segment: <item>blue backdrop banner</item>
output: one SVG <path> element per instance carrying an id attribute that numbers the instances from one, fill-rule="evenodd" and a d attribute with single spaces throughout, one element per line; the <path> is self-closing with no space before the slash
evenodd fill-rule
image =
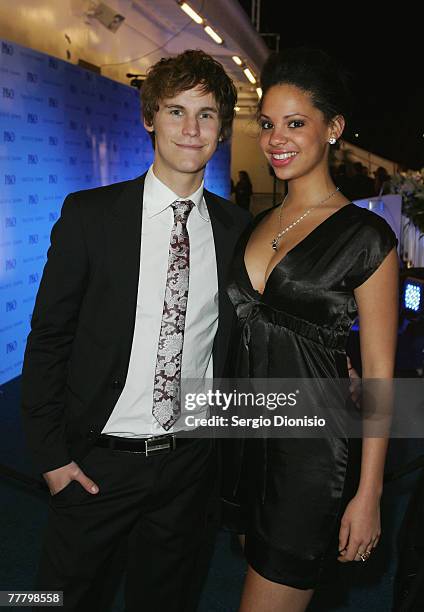
<path id="1" fill-rule="evenodd" d="M 64 197 L 70 192 L 134 178 L 147 170 L 153 159 L 151 140 L 142 124 L 138 90 L 118 83 L 74 65 L 5 40 L 0 40 L 0 182 L 2 186 L 0 197 L 0 384 L 20 374 L 24 350 L 36 294 L 44 265 L 52 226 L 58 218 Z M 206 169 L 205 184 L 208 189 L 225 197 L 229 196 L 230 174 L 230 145 L 221 145 Z"/>

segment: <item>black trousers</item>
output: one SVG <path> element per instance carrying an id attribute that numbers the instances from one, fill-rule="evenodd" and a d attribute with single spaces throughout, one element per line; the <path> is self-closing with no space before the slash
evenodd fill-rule
<path id="1" fill-rule="evenodd" d="M 103 595 L 109 580 L 108 573 L 115 551 L 124 541 L 127 547 L 125 592 L 126 612 L 192 612 L 196 610 L 217 524 L 218 497 L 217 492 L 218 464 L 214 440 L 192 440 L 168 454 L 150 456 L 94 447 L 80 463 L 80 467 L 99 487 L 99 493 L 93 495 L 85 491 L 76 480 L 50 499 L 48 522 L 36 586 L 37 590 L 64 590 L 64 612 L 106 612 Z"/>

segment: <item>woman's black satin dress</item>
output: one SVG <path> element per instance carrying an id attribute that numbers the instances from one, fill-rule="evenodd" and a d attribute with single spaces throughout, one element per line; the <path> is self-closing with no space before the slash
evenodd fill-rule
<path id="1" fill-rule="evenodd" d="M 347 204 L 321 223 L 283 258 L 272 271 L 262 295 L 252 287 L 244 262 L 245 249 L 251 233 L 269 211 L 259 214 L 241 237 L 236 250 L 229 279 L 228 294 L 236 310 L 238 323 L 231 354 L 229 375 L 238 378 L 348 378 L 345 346 L 351 327 L 358 314 L 353 291 L 373 274 L 397 242 L 395 235 L 384 219 L 353 204 Z M 272 581 L 303 589 L 314 588 L 328 558 L 336 559 L 340 518 L 348 500 L 353 496 L 356 487 L 360 459 L 347 435 L 345 438 L 321 439 L 278 438 L 264 441 L 246 440 L 242 451 L 234 442 L 233 453 L 224 452 L 224 506 L 231 511 L 238 505 L 246 522 L 237 529 L 246 533 L 245 553 L 249 563 L 259 574 Z"/>

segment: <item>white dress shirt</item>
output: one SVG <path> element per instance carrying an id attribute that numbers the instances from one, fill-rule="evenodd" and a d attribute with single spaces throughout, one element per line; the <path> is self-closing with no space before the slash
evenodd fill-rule
<path id="1" fill-rule="evenodd" d="M 196 192 L 186 198 L 181 198 L 157 178 L 150 167 L 145 178 L 143 201 L 140 266 L 135 326 L 128 372 L 124 388 L 102 433 L 126 437 L 146 437 L 186 429 L 183 418 L 179 419 L 171 430 L 166 432 L 152 415 L 154 382 L 158 344 L 160 332 L 167 274 L 170 237 L 174 221 L 174 214 L 171 205 L 175 200 L 192 200 L 194 205 L 187 222 L 190 244 L 190 258 L 189 289 L 182 360 L 182 378 L 200 380 L 213 377 L 212 360 L 212 349 L 218 323 L 218 287 L 215 249 L 211 224 L 203 193 L 203 183 Z M 201 416 L 206 414 L 207 408 L 195 414 Z"/>

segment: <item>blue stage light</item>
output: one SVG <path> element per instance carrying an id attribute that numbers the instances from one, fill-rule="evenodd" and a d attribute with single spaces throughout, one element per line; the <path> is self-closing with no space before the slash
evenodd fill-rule
<path id="1" fill-rule="evenodd" d="M 403 301 L 403 305 L 405 309 L 416 312 L 418 313 L 423 307 L 423 283 L 418 281 L 413 281 L 410 279 L 406 279 L 404 284 Z"/>

